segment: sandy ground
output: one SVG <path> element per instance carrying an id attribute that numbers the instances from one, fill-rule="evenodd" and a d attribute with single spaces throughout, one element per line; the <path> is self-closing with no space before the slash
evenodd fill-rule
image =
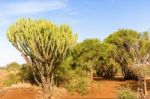
<path id="1" fill-rule="evenodd" d="M 38 95 L 37 97 L 38 94 L 34 89 L 30 88 L 12 88 L 14 89 L 9 89 L 1 91 L 0 94 L 0 99 L 37 99 Z"/>

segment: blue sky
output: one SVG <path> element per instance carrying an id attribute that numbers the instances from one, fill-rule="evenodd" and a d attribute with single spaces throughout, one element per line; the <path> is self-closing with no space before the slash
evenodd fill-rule
<path id="1" fill-rule="evenodd" d="M 81 41 L 87 38 L 98 38 L 102 40 L 110 34 L 120 28 L 127 28 L 134 29 L 140 31 L 146 31 L 150 30 L 150 0 L 0 0 L 0 13 L 1 11 L 0 18 L 0 66 L 3 66 L 11 62 L 15 61 L 19 63 L 24 63 L 24 61 L 20 54 L 11 44 L 7 39 L 6 35 L 9 25 L 14 23 L 18 18 L 23 18 L 21 17 L 38 19 L 40 18 L 47 19 L 54 22 L 58 24 L 65 23 L 69 24 L 72 28 L 74 32 L 74 33 L 78 33 L 78 41 Z"/>

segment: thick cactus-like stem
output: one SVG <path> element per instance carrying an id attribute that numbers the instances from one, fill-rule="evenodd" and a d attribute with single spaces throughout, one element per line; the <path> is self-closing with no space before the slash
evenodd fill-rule
<path id="1" fill-rule="evenodd" d="M 34 75 L 35 73 L 35 78 L 38 84 L 42 86 L 43 90 L 46 94 L 46 98 L 44 99 L 50 99 L 48 98 L 52 96 L 48 96 L 52 94 L 51 86 L 53 86 L 53 76 L 52 76 L 55 69 L 66 56 L 69 53 L 76 43 L 76 40 L 77 36 L 75 35 L 73 35 L 72 31 L 69 26 L 65 25 L 61 25 L 59 26 L 53 23 L 46 20 L 41 20 L 23 19 L 19 19 L 14 25 L 10 26 L 10 27 L 7 34 L 9 40 L 12 44 L 14 46 L 20 51 L 22 55 L 25 59 L 30 65 Z M 40 75 L 38 79 L 36 75 Z"/>

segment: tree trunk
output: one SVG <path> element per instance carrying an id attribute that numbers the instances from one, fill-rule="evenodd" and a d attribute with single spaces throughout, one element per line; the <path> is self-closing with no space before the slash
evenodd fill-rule
<path id="1" fill-rule="evenodd" d="M 93 70 L 91 70 L 90 74 L 90 78 L 92 82 L 93 80 Z"/>
<path id="2" fill-rule="evenodd" d="M 92 83 L 93 79 L 93 69 L 91 64 L 90 66 L 90 80 Z"/>
<path id="3" fill-rule="evenodd" d="M 43 98 L 46 99 L 52 99 L 53 95 L 53 90 L 54 92 L 53 87 L 54 87 L 53 84 L 53 78 L 51 77 L 52 78 L 46 77 L 42 77 L 42 84 Z"/>
<path id="4" fill-rule="evenodd" d="M 42 86 L 43 92 L 43 98 L 46 99 L 51 99 L 52 95 L 51 97 L 51 91 L 49 87 L 49 85 L 50 84 L 47 83 L 43 84 L 43 88 Z"/>

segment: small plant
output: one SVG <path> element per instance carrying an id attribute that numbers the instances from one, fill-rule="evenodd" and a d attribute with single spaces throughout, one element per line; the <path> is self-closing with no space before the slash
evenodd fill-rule
<path id="1" fill-rule="evenodd" d="M 85 95 L 87 92 L 88 82 L 87 84 L 87 79 L 83 77 L 79 77 L 81 78 L 75 78 L 72 80 L 67 84 L 66 85 L 66 89 L 70 92 L 77 92 L 81 95 Z"/>
<path id="2" fill-rule="evenodd" d="M 118 92 L 118 99 L 137 99 L 136 94 L 136 93 L 129 88 L 121 88 Z"/>
<path id="3" fill-rule="evenodd" d="M 87 92 L 87 88 L 88 84 L 87 83 L 87 79 L 85 78 L 82 79 L 81 77 L 80 80 L 79 78 L 76 86 L 76 91 L 82 95 L 85 95 Z"/>

